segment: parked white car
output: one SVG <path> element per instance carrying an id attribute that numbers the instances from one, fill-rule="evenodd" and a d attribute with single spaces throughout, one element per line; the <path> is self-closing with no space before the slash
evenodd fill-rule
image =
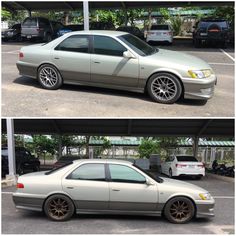
<path id="1" fill-rule="evenodd" d="M 173 42 L 173 31 L 170 25 L 166 24 L 160 24 L 156 25 L 152 25 L 150 30 L 147 31 L 147 35 L 146 40 L 148 42 L 169 42 L 167 43 L 172 44 Z"/>
<path id="2" fill-rule="evenodd" d="M 198 161 L 194 156 L 184 155 L 175 155 L 167 158 L 161 165 L 161 173 L 168 175 L 170 178 L 176 176 L 182 176 L 186 175 L 193 176 L 200 178 L 205 175 L 205 168 L 204 163 Z"/>

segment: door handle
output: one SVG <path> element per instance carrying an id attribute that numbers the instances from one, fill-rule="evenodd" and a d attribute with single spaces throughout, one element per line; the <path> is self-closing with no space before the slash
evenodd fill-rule
<path id="1" fill-rule="evenodd" d="M 118 189 L 112 189 L 112 191 L 121 191 Z"/>
<path id="2" fill-rule="evenodd" d="M 74 187 L 69 186 L 66 188 L 70 189 L 74 189 Z"/>
<path id="3" fill-rule="evenodd" d="M 100 62 L 96 61 L 93 62 L 96 64 L 100 64 Z"/>
<path id="4" fill-rule="evenodd" d="M 61 59 L 59 57 L 55 57 L 54 59 Z"/>

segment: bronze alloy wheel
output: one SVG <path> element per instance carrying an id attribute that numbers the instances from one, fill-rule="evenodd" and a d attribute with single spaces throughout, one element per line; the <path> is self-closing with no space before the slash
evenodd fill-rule
<path id="1" fill-rule="evenodd" d="M 177 221 L 184 221 L 189 218 L 189 217 L 191 213 L 189 205 L 184 201 L 181 201 L 179 200 L 175 202 L 171 205 L 170 209 L 170 213 L 173 218 Z"/>
<path id="2" fill-rule="evenodd" d="M 191 200 L 185 197 L 176 197 L 167 202 L 167 203 L 164 210 L 164 213 L 166 217 L 170 222 L 175 223 L 186 223 L 191 220 L 194 216 L 195 212 L 195 208 Z"/>
<path id="3" fill-rule="evenodd" d="M 57 194 L 49 197 L 46 201 L 44 205 L 44 211 L 48 217 L 52 220 L 57 221 L 65 221 L 71 218 L 75 211 L 74 205 L 70 198 L 64 195 L 58 194 Z"/>
<path id="4" fill-rule="evenodd" d="M 49 215 L 53 218 L 59 219 L 63 218 L 68 214 L 69 210 L 69 205 L 66 200 L 59 198 L 54 198 L 56 199 L 52 199 L 49 204 Z"/>

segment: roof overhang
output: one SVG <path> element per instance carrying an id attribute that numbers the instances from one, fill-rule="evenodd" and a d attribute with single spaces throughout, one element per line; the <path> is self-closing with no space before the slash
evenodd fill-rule
<path id="1" fill-rule="evenodd" d="M 61 134 L 80 135 L 103 136 L 167 136 L 192 137 L 196 136 L 201 137 L 234 137 L 234 119 L 14 119 L 15 134 Z M 6 120 L 2 118 L 2 133 L 6 133 Z"/>

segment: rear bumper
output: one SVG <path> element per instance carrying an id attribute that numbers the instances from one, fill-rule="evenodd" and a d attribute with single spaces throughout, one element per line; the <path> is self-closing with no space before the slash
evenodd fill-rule
<path id="1" fill-rule="evenodd" d="M 27 76 L 32 78 L 36 78 L 37 76 L 37 66 L 35 66 L 31 64 L 20 61 L 17 61 L 16 65 L 18 69 L 20 75 Z"/>
<path id="2" fill-rule="evenodd" d="M 153 41 L 154 42 L 167 42 L 172 43 L 173 41 L 173 40 L 172 36 L 147 36 L 146 41 L 149 42 Z"/>
<path id="3" fill-rule="evenodd" d="M 214 89 L 217 79 L 215 75 L 213 75 L 209 78 L 201 79 L 183 78 L 182 77 L 182 81 L 184 86 L 184 98 L 191 99 L 195 99 L 206 100 L 211 98 L 214 94 Z"/>
<path id="4" fill-rule="evenodd" d="M 199 217 L 213 217 L 215 216 L 214 212 L 214 208 L 215 202 L 213 198 L 212 200 L 202 201 L 200 200 L 195 202 L 196 204 L 196 211 L 197 209 L 196 216 Z"/>
<path id="5" fill-rule="evenodd" d="M 197 170 L 177 170 L 175 174 L 177 175 L 175 176 L 189 176 L 187 175 L 192 176 L 205 176 L 205 170 L 201 170 L 195 169 Z"/>
<path id="6" fill-rule="evenodd" d="M 16 208 L 18 209 L 22 209 L 36 211 L 42 211 L 44 200 L 44 198 L 32 196 L 28 194 L 24 194 L 15 193 L 14 192 L 12 197 Z"/>

